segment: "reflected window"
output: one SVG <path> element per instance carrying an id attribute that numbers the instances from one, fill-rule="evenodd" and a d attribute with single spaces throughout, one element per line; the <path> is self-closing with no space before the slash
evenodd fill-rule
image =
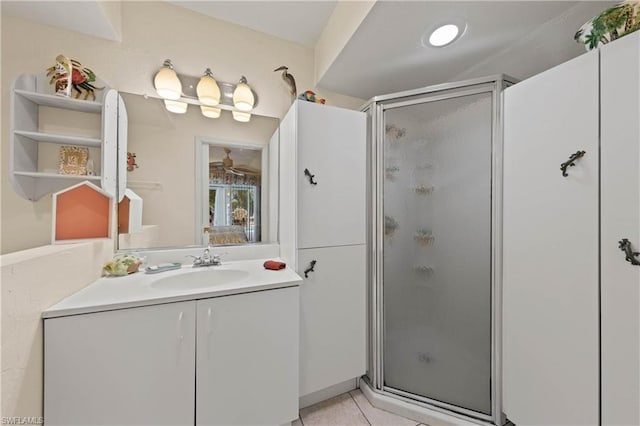
<path id="1" fill-rule="evenodd" d="M 211 244 L 237 244 L 249 242 L 253 243 L 261 241 L 260 195 L 261 191 L 261 171 L 259 167 L 260 152 L 251 150 L 237 150 L 236 155 L 244 160 L 241 164 L 233 162 L 231 149 L 211 146 L 210 154 L 208 191 L 209 195 L 209 223 L 210 231 L 209 238 Z M 223 156 L 218 160 L 214 160 L 217 151 L 225 150 Z"/>

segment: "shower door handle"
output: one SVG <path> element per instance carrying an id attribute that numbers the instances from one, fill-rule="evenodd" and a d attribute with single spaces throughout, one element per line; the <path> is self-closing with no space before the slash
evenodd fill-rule
<path id="1" fill-rule="evenodd" d="M 562 172 L 562 176 L 564 177 L 568 177 L 567 168 L 575 166 L 575 161 L 582 157 L 586 154 L 586 151 L 582 150 L 580 150 L 570 156 L 569 160 L 561 164 L 560 169 Z"/>
<path id="2" fill-rule="evenodd" d="M 619 241 L 619 247 L 625 254 L 625 260 L 634 265 L 640 266 L 640 260 L 635 257 L 640 255 L 640 252 L 634 252 L 632 248 L 631 243 L 628 239 L 625 238 Z"/>

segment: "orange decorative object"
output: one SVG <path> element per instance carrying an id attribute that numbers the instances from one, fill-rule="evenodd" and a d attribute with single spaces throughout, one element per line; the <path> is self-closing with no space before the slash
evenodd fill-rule
<path id="1" fill-rule="evenodd" d="M 111 211 L 113 203 L 112 197 L 90 182 L 86 181 L 53 194 L 53 227 L 52 243 L 69 242 L 75 240 L 97 238 L 109 238 L 111 233 Z"/>
<path id="2" fill-rule="evenodd" d="M 308 90 L 299 95 L 299 99 L 304 100 L 310 102 L 325 104 L 326 100 L 322 98 L 318 98 L 315 92 Z"/>
<path id="3" fill-rule="evenodd" d="M 136 154 L 132 152 L 127 152 L 127 171 L 133 171 L 134 169 L 139 167 L 136 162 Z"/>

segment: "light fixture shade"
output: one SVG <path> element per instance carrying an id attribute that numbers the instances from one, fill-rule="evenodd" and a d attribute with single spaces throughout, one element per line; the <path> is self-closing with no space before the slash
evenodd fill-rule
<path id="1" fill-rule="evenodd" d="M 188 105 L 187 103 L 172 100 L 168 100 L 164 100 L 165 107 L 168 111 L 174 113 L 178 114 L 182 114 L 186 113 Z"/>
<path id="2" fill-rule="evenodd" d="M 154 81 L 154 85 L 159 96 L 165 99 L 176 100 L 180 98 L 182 90 L 182 85 L 174 70 L 170 60 L 166 59 L 162 67 L 155 76 Z"/>
<path id="3" fill-rule="evenodd" d="M 460 31 L 459 27 L 454 24 L 446 24 L 434 30 L 431 34 L 429 38 L 429 43 L 433 46 L 437 47 L 441 47 L 451 43 L 455 40 L 458 35 Z"/>
<path id="4" fill-rule="evenodd" d="M 214 106 L 219 104 L 220 100 L 220 90 L 218 85 L 216 81 L 213 77 L 210 69 L 206 68 L 204 75 L 201 78 L 197 86 L 197 95 L 199 100 L 201 104 L 208 106 Z"/>
<path id="5" fill-rule="evenodd" d="M 219 118 L 221 114 L 221 109 L 219 108 L 211 107 L 202 105 L 200 106 L 202 115 L 209 118 Z"/>
<path id="6" fill-rule="evenodd" d="M 234 119 L 235 120 L 241 122 L 249 122 L 251 118 L 251 114 L 246 112 L 234 111 L 232 111 L 232 115 Z"/>
<path id="7" fill-rule="evenodd" d="M 239 110 L 244 112 L 248 112 L 252 110 L 255 102 L 254 96 L 252 92 L 250 87 L 248 86 L 246 78 L 243 75 L 241 79 L 237 85 L 233 93 L 233 99 L 234 107 Z"/>

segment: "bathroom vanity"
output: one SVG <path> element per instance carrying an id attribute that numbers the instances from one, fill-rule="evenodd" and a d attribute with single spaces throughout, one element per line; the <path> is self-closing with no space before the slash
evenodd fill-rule
<path id="1" fill-rule="evenodd" d="M 160 274 L 150 275 L 139 273 L 119 278 L 103 278 L 44 312 L 45 334 L 45 378 L 44 411 L 48 425 L 112 424 L 195 425 L 285 424 L 298 417 L 298 394 L 299 278 L 292 270 L 268 271 L 262 268 L 263 259 L 228 263 L 210 268 L 185 268 Z"/>

